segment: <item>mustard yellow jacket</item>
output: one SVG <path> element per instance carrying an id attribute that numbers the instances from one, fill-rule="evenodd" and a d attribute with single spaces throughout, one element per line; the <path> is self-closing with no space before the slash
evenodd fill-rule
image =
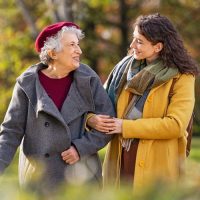
<path id="1" fill-rule="evenodd" d="M 109 143 L 105 157 L 103 174 L 104 184 L 108 183 L 114 185 L 119 186 L 120 182 L 120 174 L 121 152 L 120 137 L 127 138 L 140 138 L 139 143 L 135 167 L 134 184 L 134 188 L 140 187 L 150 183 L 157 178 L 165 180 L 176 180 L 180 175 L 181 169 L 185 159 L 186 144 L 187 142 L 186 138 L 187 134 L 186 129 L 193 110 L 195 100 L 194 93 L 194 85 L 195 79 L 193 75 L 180 74 L 175 77 L 175 83 L 173 87 L 173 95 L 170 102 L 168 97 L 171 85 L 172 85 L 172 80 L 169 81 L 151 90 L 144 105 L 143 116 L 141 119 L 133 120 L 123 120 L 122 131 L 122 135 L 116 135 L 113 140 Z M 128 103 L 129 91 L 123 90 L 117 102 L 117 117 L 121 118 Z"/>

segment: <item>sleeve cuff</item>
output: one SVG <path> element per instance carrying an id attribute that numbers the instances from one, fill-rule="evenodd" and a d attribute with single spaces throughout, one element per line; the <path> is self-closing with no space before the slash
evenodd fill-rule
<path id="1" fill-rule="evenodd" d="M 91 129 L 88 125 L 87 127 L 87 122 L 91 117 L 95 115 L 94 113 L 88 113 L 86 119 L 85 125 L 85 129 L 86 131 L 90 131 Z"/>

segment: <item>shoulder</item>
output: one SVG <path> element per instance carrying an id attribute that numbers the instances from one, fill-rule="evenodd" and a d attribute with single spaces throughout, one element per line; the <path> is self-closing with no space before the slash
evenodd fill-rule
<path id="1" fill-rule="evenodd" d="M 39 69 L 45 68 L 45 64 L 44 66 L 42 63 L 39 63 L 32 65 L 27 68 L 18 78 L 17 76 L 17 82 L 21 83 L 26 80 L 29 79 L 27 80 L 31 79 L 36 76 L 37 73 Z"/>
<path id="2" fill-rule="evenodd" d="M 87 79 L 92 81 L 96 81 L 99 82 L 100 80 L 100 79 L 96 72 L 89 66 L 85 64 L 80 63 L 82 64 L 80 66 L 77 70 L 76 69 L 74 73 L 74 77 L 76 80 L 83 79 L 81 80 Z"/>
<path id="3" fill-rule="evenodd" d="M 191 74 L 182 74 L 180 73 L 174 78 L 176 82 L 185 83 L 194 83 L 195 79 L 195 76 Z"/>
<path id="4" fill-rule="evenodd" d="M 33 65 L 29 67 L 28 68 L 28 69 L 23 72 L 16 80 L 16 85 L 17 85 L 25 91 L 27 92 L 25 93 L 31 93 L 31 90 L 32 92 L 34 88 L 37 81 L 36 81 L 38 77 L 38 70 L 47 67 L 41 63 L 39 63 L 34 65 Z"/>
<path id="5" fill-rule="evenodd" d="M 77 69 L 77 73 L 78 73 L 83 76 L 85 76 L 98 77 L 97 73 L 89 66 L 85 64 L 81 63 L 79 68 Z"/>
<path id="6" fill-rule="evenodd" d="M 174 81 L 171 82 L 171 86 L 169 87 L 172 87 L 174 92 L 175 93 L 181 97 L 181 98 L 188 97 L 186 98 L 192 97 L 194 100 L 194 93 L 195 89 L 194 91 L 195 85 L 195 76 L 194 76 L 191 74 L 179 74 L 175 79 L 174 77 Z"/>

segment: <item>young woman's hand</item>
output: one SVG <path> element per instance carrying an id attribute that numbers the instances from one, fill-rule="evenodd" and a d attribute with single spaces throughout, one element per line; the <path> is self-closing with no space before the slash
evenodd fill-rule
<path id="1" fill-rule="evenodd" d="M 107 115 L 94 115 L 88 119 L 87 122 L 87 126 L 88 126 L 98 131 L 102 132 L 107 133 L 111 131 L 115 130 L 115 122 L 114 118 L 111 117 Z"/>
<path id="2" fill-rule="evenodd" d="M 121 134 L 122 132 L 122 124 L 123 120 L 118 118 L 113 118 L 115 122 L 114 121 L 115 126 L 114 130 L 111 131 L 106 134 Z"/>

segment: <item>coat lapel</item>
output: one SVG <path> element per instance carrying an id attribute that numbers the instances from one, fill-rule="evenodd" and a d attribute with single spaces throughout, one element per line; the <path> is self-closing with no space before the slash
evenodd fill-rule
<path id="1" fill-rule="evenodd" d="M 90 112 L 94 111 L 93 99 L 91 95 L 90 80 L 91 76 L 88 76 L 78 68 L 74 73 L 74 79 L 68 94 L 64 102 L 62 107 L 61 112 L 59 111 L 54 103 L 48 95 L 40 83 L 38 75 L 38 70 L 45 67 L 40 63 L 40 64 L 33 66 L 29 69 L 27 71 L 25 75 L 18 78 L 18 83 L 19 83 L 29 99 L 36 113 L 36 117 L 38 117 L 39 112 L 44 112 L 49 114 L 58 119 L 65 126 L 70 122 L 79 116 L 86 112 L 90 111 Z"/>
<path id="2" fill-rule="evenodd" d="M 47 94 L 46 92 L 41 85 L 38 79 L 36 81 L 36 95 L 38 98 L 38 99 L 35 110 L 36 110 L 36 116 L 38 116 L 39 112 L 43 112 L 41 111 L 48 113 L 50 115 L 51 115 L 56 118 L 60 121 L 65 125 L 66 125 L 64 120 L 61 114 L 52 100 Z"/>
<path id="3" fill-rule="evenodd" d="M 61 111 L 61 113 L 64 119 L 67 124 L 69 123 L 86 112 L 91 111 L 93 110 L 92 106 L 92 102 L 88 101 L 88 99 L 92 99 L 89 85 L 90 81 L 90 77 L 84 77 L 78 72 L 74 72 L 74 80 L 70 88 L 68 95 L 63 104 Z M 81 85 L 84 87 L 85 93 L 82 89 L 82 95 L 81 92 L 81 88 L 78 86 Z M 84 97 L 82 96 L 83 94 L 84 96 Z"/>
<path id="4" fill-rule="evenodd" d="M 66 124 L 61 114 L 53 102 L 47 94 L 46 92 L 40 83 L 39 79 L 38 74 L 39 69 L 41 69 L 45 67 L 43 64 L 39 63 L 39 64 L 32 66 L 23 74 L 17 79 L 18 82 L 21 87 L 27 96 L 27 98 L 28 98 L 36 113 L 36 117 L 38 117 L 39 112 L 43 112 L 42 111 L 47 113 L 58 119 L 65 127 L 66 125 Z"/>

